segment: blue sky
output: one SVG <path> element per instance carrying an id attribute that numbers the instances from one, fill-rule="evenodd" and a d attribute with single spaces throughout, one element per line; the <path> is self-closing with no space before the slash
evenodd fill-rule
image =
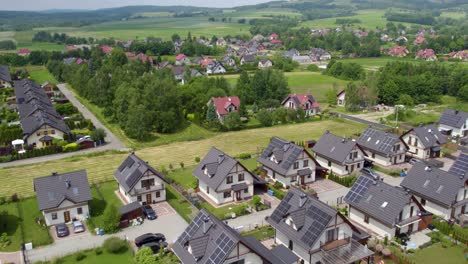
<path id="1" fill-rule="evenodd" d="M 246 5 L 251 5 L 271 1 L 269 0 L 193 0 L 81 0 L 77 1 L 65 0 L 0 0 L 2 2 L 2 6 L 0 10 L 33 10 L 66 9 L 96 9 L 114 7 L 133 5 L 159 5 L 163 6 L 172 5 L 184 5 L 208 7 L 230 7 Z"/>

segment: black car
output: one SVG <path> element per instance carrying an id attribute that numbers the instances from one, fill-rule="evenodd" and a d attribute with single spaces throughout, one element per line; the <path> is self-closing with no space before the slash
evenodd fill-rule
<path id="1" fill-rule="evenodd" d="M 149 205 L 144 205 L 143 208 L 143 212 L 147 219 L 152 220 L 156 219 L 157 217 L 156 213 L 153 208 Z"/>
<path id="2" fill-rule="evenodd" d="M 144 247 L 148 247 L 152 249 L 153 253 L 157 254 L 158 252 L 159 254 L 160 249 L 163 248 L 165 249 L 168 245 L 168 243 L 163 241 L 159 242 L 153 242 L 147 243 L 141 246 Z"/>
<path id="3" fill-rule="evenodd" d="M 135 239 L 135 245 L 138 247 L 140 247 L 145 244 L 154 242 L 158 243 L 160 242 L 164 242 L 166 239 L 164 235 L 160 233 L 147 233 L 140 236 Z"/>
<path id="4" fill-rule="evenodd" d="M 55 226 L 57 235 L 57 237 L 64 237 L 69 235 L 69 231 L 68 227 L 64 224 L 60 224 Z"/>

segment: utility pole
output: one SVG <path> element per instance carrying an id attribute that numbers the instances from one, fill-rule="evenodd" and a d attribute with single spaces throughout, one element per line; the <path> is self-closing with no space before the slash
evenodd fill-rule
<path id="1" fill-rule="evenodd" d="M 398 128 L 398 108 L 400 107 L 396 106 L 395 105 L 396 117 L 396 128 Z"/>

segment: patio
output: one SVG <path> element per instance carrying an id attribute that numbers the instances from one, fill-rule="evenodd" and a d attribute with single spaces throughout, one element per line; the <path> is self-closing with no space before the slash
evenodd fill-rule
<path id="1" fill-rule="evenodd" d="M 411 234 L 409 242 L 408 240 L 406 248 L 409 249 L 415 249 L 420 247 L 420 246 L 425 244 L 432 240 L 431 239 L 427 234 L 431 233 L 432 231 L 428 229 L 424 229 L 424 230 Z M 403 248 L 406 246 L 400 246 Z"/>

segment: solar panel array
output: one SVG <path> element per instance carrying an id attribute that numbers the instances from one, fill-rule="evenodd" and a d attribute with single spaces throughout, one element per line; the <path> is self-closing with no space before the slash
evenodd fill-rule
<path id="1" fill-rule="evenodd" d="M 468 154 L 462 153 L 461 153 L 450 169 L 449 172 L 453 174 L 460 175 L 464 175 L 465 177 L 467 170 L 468 172 Z"/>
<path id="2" fill-rule="evenodd" d="M 289 155 L 286 161 L 282 163 L 281 167 L 284 169 L 287 169 L 294 163 L 301 152 L 302 150 L 294 146 L 294 150 L 292 151 L 291 155 Z"/>
<path id="3" fill-rule="evenodd" d="M 367 191 L 368 188 L 371 183 L 372 185 L 373 180 L 367 177 L 363 176 L 359 177 L 345 197 L 345 200 L 354 203 L 360 202 L 359 201 Z"/>
<path id="4" fill-rule="evenodd" d="M 185 243 L 190 240 L 195 233 L 200 227 L 203 223 L 203 222 L 202 218 L 206 216 L 202 213 L 199 213 L 192 221 L 182 234 L 177 240 L 178 243 L 182 246 L 184 246 Z"/>
<path id="5" fill-rule="evenodd" d="M 270 217 L 271 219 L 277 223 L 281 221 L 284 216 L 285 215 L 286 215 L 291 206 L 287 201 L 282 201 Z"/>
<path id="6" fill-rule="evenodd" d="M 234 240 L 233 240 L 228 236 L 224 233 L 223 233 L 217 238 L 216 243 L 217 247 L 216 248 L 213 252 L 209 258 L 206 263 L 209 264 L 218 264 L 223 263 L 226 258 L 229 254 L 235 245 L 236 244 Z"/>
<path id="7" fill-rule="evenodd" d="M 363 132 L 362 137 L 362 142 L 368 142 L 369 137 L 371 139 L 370 140 L 369 144 L 363 144 L 370 147 L 373 146 L 375 147 L 375 142 L 380 141 L 380 142 L 381 143 L 377 144 L 377 149 L 385 153 L 389 152 L 392 148 L 395 143 L 395 138 L 390 135 L 389 135 L 382 131 L 371 128 L 368 128 Z"/>
<path id="8" fill-rule="evenodd" d="M 326 227 L 330 220 L 331 220 L 332 216 L 315 207 L 311 206 L 307 211 L 307 215 L 309 218 L 314 220 L 308 228 L 307 230 L 302 237 L 301 240 L 309 246 L 312 246 L 314 242 L 315 242 L 322 232 Z"/>
<path id="9" fill-rule="evenodd" d="M 125 168 L 130 167 L 134 164 L 135 161 L 130 157 L 127 157 L 127 158 L 119 167 L 118 169 L 121 173 Z"/>
<path id="10" fill-rule="evenodd" d="M 455 114 L 452 110 L 451 113 L 446 113 L 448 112 L 443 113 L 440 118 L 439 123 L 451 126 L 457 126 L 458 123 L 462 117 L 461 115 L 455 115 Z"/>

